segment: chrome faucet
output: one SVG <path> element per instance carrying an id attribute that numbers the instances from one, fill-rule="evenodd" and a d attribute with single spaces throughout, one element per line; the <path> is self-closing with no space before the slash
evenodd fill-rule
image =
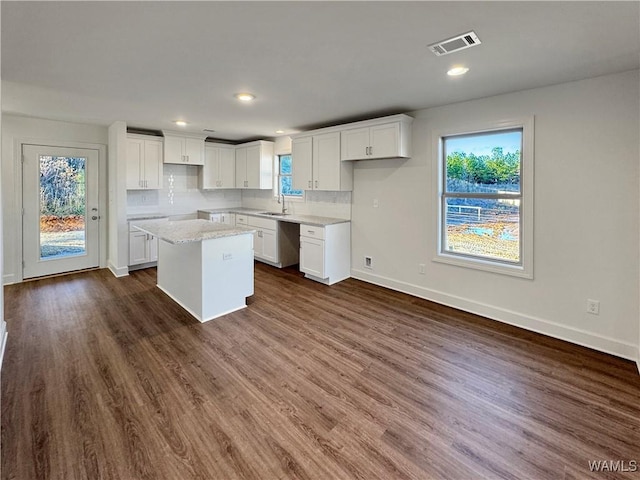
<path id="1" fill-rule="evenodd" d="M 284 215 L 285 214 L 287 210 L 285 206 L 285 197 L 283 193 L 281 193 L 278 198 L 278 202 L 279 204 L 282 203 L 282 209 L 281 213 Z"/>

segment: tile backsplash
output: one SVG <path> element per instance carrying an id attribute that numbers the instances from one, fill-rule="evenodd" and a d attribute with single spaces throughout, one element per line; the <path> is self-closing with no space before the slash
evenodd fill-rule
<path id="1" fill-rule="evenodd" d="M 198 190 L 198 166 L 164 164 L 163 169 L 163 188 L 159 190 L 127 190 L 127 214 L 140 214 L 161 212 L 170 215 L 178 215 L 194 213 L 198 209 L 241 207 L 242 198 L 240 190 Z"/>
<path id="2" fill-rule="evenodd" d="M 127 214 L 164 213 L 168 215 L 180 215 L 193 213 L 198 209 L 246 207 L 270 211 L 279 211 L 281 207 L 271 190 L 198 190 L 198 166 L 164 164 L 163 173 L 163 188 L 159 190 L 127 190 Z M 304 199 L 286 200 L 286 206 L 290 213 L 315 215 L 347 219 L 351 219 L 351 192 L 306 191 Z"/>
<path id="3" fill-rule="evenodd" d="M 351 192 L 306 191 L 304 199 L 286 200 L 286 207 L 289 213 L 315 215 L 347 219 L 351 219 Z M 248 208 L 262 209 L 266 211 L 280 211 L 281 207 L 274 196 L 272 191 L 258 190 L 244 190 L 242 193 L 242 206 Z"/>

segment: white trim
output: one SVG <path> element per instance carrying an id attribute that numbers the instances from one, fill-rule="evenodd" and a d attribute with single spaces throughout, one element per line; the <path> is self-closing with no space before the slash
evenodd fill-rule
<path id="1" fill-rule="evenodd" d="M 0 336 L 2 343 L 0 349 L 0 369 L 1 371 L 4 356 L 6 348 L 8 338 L 8 334 L 5 321 L 1 321 L 0 326 Z"/>
<path id="2" fill-rule="evenodd" d="M 431 289 L 392 279 L 353 268 L 350 273 L 353 278 L 431 301 L 531 331 L 610 354 L 640 363 L 637 345 L 596 334 L 572 327 L 562 325 L 552 321 L 523 314 L 517 312 Z"/>
<path id="3" fill-rule="evenodd" d="M 10 285 L 16 283 L 17 283 L 15 279 L 15 274 L 11 273 L 12 274 L 4 274 L 3 277 L 3 285 Z"/>
<path id="4" fill-rule="evenodd" d="M 107 265 L 108 240 L 107 235 L 108 214 L 107 191 L 108 187 L 107 170 L 107 146 L 103 144 L 68 141 L 61 141 L 28 137 L 15 137 L 14 142 L 14 190 L 15 218 L 20 220 L 14 225 L 15 231 L 14 238 L 16 243 L 15 250 L 16 256 L 19 260 L 13 275 L 13 283 L 23 282 L 23 271 L 21 263 L 24 256 L 23 247 L 23 229 L 21 212 L 23 207 L 22 196 L 22 145 L 33 145 L 94 150 L 98 151 L 98 201 L 101 220 L 99 227 L 99 267 L 104 269 Z"/>
<path id="5" fill-rule="evenodd" d="M 477 122 L 460 126 L 443 129 L 430 129 L 432 145 L 431 157 L 432 161 L 432 185 L 435 198 L 432 199 L 433 217 L 438 221 L 434 232 L 437 236 L 435 244 L 435 253 L 432 260 L 437 262 L 525 278 L 533 279 L 534 265 L 533 261 L 534 183 L 534 115 L 519 118 L 507 119 L 491 122 Z M 469 258 L 441 252 L 442 242 L 441 228 L 442 222 L 442 209 L 440 203 L 442 199 L 442 137 L 497 131 L 522 127 L 522 160 L 521 183 L 522 192 L 521 207 L 521 227 L 522 265 L 510 265 L 503 262 L 494 262 L 489 259 Z"/>
<path id="6" fill-rule="evenodd" d="M 291 156 L 293 161 L 293 157 L 291 151 L 287 153 L 282 152 L 274 154 L 273 169 L 274 173 L 273 178 L 273 196 L 276 200 L 280 195 L 280 156 Z M 287 202 L 305 202 L 306 190 L 302 190 L 302 195 L 296 196 L 284 195 Z"/>
<path id="7" fill-rule="evenodd" d="M 129 275 L 129 271 L 128 267 L 123 267 L 119 268 L 117 267 L 110 261 L 108 264 L 108 268 L 116 278 L 127 276 Z"/>

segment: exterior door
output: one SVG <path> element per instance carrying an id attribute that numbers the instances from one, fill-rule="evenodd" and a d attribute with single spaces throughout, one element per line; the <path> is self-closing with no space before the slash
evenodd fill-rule
<path id="1" fill-rule="evenodd" d="M 99 226 L 98 197 L 98 150 L 36 145 L 23 145 L 23 223 L 23 279 L 31 278 L 90 268 L 99 267 Z"/>

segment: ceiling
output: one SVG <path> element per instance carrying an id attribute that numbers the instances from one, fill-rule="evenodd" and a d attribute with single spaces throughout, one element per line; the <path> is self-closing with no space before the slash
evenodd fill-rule
<path id="1" fill-rule="evenodd" d="M 394 2 L 2 2 L 2 112 L 69 121 L 107 125 L 117 120 L 125 120 L 128 126 L 151 129 L 180 129 L 171 122 L 180 119 L 187 121 L 186 131 L 216 130 L 209 136 L 234 141 L 276 136 L 278 128 L 290 133 L 305 129 L 429 107 L 639 68 L 640 64 L 640 2 Z M 476 47 L 436 58 L 427 45 L 473 29 L 483 43 Z M 446 70 L 459 63 L 471 69 L 464 77 L 447 77 Z M 247 90 L 258 97 L 250 104 L 239 103 L 232 95 Z"/>

